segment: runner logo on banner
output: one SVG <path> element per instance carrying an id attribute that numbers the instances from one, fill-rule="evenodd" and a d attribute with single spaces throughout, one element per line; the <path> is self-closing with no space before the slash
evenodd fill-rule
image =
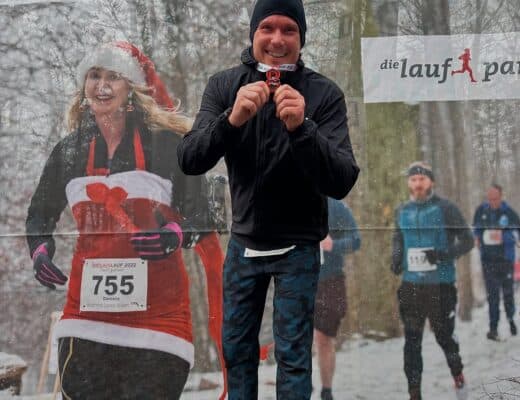
<path id="1" fill-rule="evenodd" d="M 497 34 L 434 36 L 406 36 L 371 38 L 362 38 L 362 63 L 364 98 L 365 103 L 389 102 L 448 101 L 487 99 L 520 99 L 520 32 Z"/>

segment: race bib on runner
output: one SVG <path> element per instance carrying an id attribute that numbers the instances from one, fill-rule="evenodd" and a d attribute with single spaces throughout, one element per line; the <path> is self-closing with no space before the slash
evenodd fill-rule
<path id="1" fill-rule="evenodd" d="M 484 230 L 483 235 L 483 243 L 486 245 L 501 245 L 502 243 L 502 230 L 498 229 L 487 229 L 489 230 Z"/>
<path id="2" fill-rule="evenodd" d="M 408 270 L 412 272 L 422 272 L 433 271 L 437 269 L 437 265 L 429 263 L 424 252 L 426 250 L 433 250 L 432 246 L 425 248 L 409 248 L 407 254 Z"/>
<path id="3" fill-rule="evenodd" d="M 122 312 L 145 311 L 147 307 L 147 298 L 148 268 L 147 261 L 138 258 L 130 259 L 86 259 L 83 268 L 80 299 L 80 311 L 111 312 Z"/>

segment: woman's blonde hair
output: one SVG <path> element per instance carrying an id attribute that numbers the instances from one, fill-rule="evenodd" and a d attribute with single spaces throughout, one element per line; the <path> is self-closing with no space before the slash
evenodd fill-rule
<path id="1" fill-rule="evenodd" d="M 175 109 L 167 109 L 160 107 L 150 94 L 151 90 L 149 87 L 145 86 L 136 85 L 129 81 L 131 93 L 133 91 L 132 100 L 136 110 L 132 112 L 142 112 L 144 123 L 151 131 L 169 130 L 181 135 L 186 134 L 191 128 L 193 121 L 177 111 L 180 102 L 176 105 Z M 83 115 L 85 111 L 81 109 L 81 105 L 85 98 L 84 93 L 84 87 L 77 91 L 72 100 L 67 115 L 67 124 L 69 131 L 73 131 L 79 128 Z"/>

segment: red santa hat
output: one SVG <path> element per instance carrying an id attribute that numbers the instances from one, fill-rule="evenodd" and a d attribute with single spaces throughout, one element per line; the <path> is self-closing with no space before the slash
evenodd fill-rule
<path id="1" fill-rule="evenodd" d="M 118 41 L 104 44 L 85 56 L 78 66 L 77 71 L 77 82 L 79 86 L 83 85 L 87 72 L 92 68 L 97 67 L 121 73 L 125 78 L 138 85 L 147 85 L 151 90 L 151 95 L 160 106 L 169 109 L 173 109 L 174 105 L 173 101 L 168 94 L 165 86 L 156 72 L 153 62 L 146 56 L 135 46 L 129 42 Z"/>

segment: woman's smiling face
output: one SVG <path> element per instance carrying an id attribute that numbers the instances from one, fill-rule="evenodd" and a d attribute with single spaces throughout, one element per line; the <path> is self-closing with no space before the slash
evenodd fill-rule
<path id="1" fill-rule="evenodd" d="M 96 117 L 103 115 L 108 116 L 124 111 L 128 102 L 128 95 L 130 91 L 130 86 L 127 80 L 119 73 L 101 68 L 91 68 L 86 75 L 85 84 L 85 96 L 88 100 L 91 110 Z"/>

